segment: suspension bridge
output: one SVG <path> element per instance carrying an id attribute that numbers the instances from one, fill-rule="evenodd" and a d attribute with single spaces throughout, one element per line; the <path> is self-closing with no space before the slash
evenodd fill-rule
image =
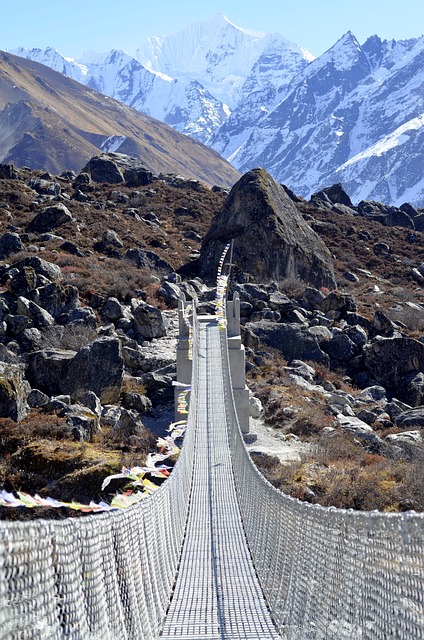
<path id="1" fill-rule="evenodd" d="M 41 640 L 65 638 L 75 640 L 153 640 L 158 638 L 192 640 L 280 639 L 289 640 L 411 640 L 424 638 L 424 515 L 415 513 L 390 514 L 348 511 L 305 504 L 278 492 L 261 476 L 246 452 L 239 423 L 245 421 L 244 404 L 245 390 L 232 380 L 237 375 L 237 350 L 240 345 L 238 299 L 228 303 L 228 331 L 217 316 L 198 316 L 192 309 L 192 365 L 181 374 L 191 378 L 190 407 L 182 452 L 169 479 L 152 495 L 128 510 L 108 512 L 74 519 L 0 523 L 0 640 Z M 187 348 L 187 334 L 181 336 L 181 354 Z M 184 327 L 182 302 L 180 327 Z"/>

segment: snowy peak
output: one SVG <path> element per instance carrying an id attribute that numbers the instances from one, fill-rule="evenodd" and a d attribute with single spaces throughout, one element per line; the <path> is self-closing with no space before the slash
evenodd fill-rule
<path id="1" fill-rule="evenodd" d="M 222 102 L 234 108 L 239 101 L 241 88 L 270 40 L 267 34 L 237 27 L 222 14 L 218 14 L 208 21 L 193 23 L 180 32 L 162 37 L 148 38 L 136 53 L 137 59 L 150 70 L 156 70 L 176 78 L 188 80 L 197 80 Z M 284 40 L 286 48 L 296 49 L 302 58 L 312 57 L 305 50 L 280 37 L 279 47 Z M 275 42 L 278 36 L 272 36 Z"/>

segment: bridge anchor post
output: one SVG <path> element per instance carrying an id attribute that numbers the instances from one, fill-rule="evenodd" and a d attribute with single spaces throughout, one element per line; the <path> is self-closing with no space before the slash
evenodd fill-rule
<path id="1" fill-rule="evenodd" d="M 192 375 L 192 360 L 189 356 L 191 348 L 189 338 L 189 327 L 185 320 L 184 315 L 187 308 L 187 303 L 185 295 L 181 291 L 178 303 L 179 335 L 177 349 L 177 383 L 174 390 L 175 421 L 186 419 L 188 415 L 178 412 L 178 397 L 185 386 L 190 386 Z M 189 393 L 186 398 L 188 402 Z"/>
<path id="2" fill-rule="evenodd" d="M 239 423 L 242 433 L 249 433 L 249 391 L 245 382 L 245 351 L 244 346 L 241 341 L 240 320 L 240 301 L 238 293 L 235 292 L 232 300 L 227 301 L 227 329 L 230 369 L 234 399 Z"/>

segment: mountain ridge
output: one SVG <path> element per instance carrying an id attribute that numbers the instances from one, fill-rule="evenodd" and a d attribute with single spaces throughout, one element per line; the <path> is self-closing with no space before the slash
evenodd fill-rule
<path id="1" fill-rule="evenodd" d="M 182 135 L 167 125 L 99 93 L 43 65 L 8 53 L 0 52 L 0 116 L 1 162 L 14 162 L 18 166 L 27 165 L 58 173 L 66 169 L 80 170 L 88 160 L 102 149 L 102 145 L 112 138 L 123 140 L 115 149 L 141 159 L 147 168 L 157 173 L 175 173 L 201 180 L 207 184 L 231 185 L 238 179 L 239 173 L 215 152 L 193 139 Z"/>

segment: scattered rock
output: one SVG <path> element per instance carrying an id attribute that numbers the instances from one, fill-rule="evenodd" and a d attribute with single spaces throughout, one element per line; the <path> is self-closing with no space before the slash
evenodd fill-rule
<path id="1" fill-rule="evenodd" d="M 24 419 L 29 411 L 29 407 L 27 403 L 28 394 L 30 390 L 30 386 L 27 381 L 23 378 L 21 366 L 4 362 L 0 362 L 0 417 L 6 417 L 18 422 Z"/>
<path id="2" fill-rule="evenodd" d="M 302 325 L 296 324 L 278 324 L 267 321 L 262 321 L 254 323 L 247 323 L 246 328 L 263 341 L 268 346 L 278 349 L 288 361 L 295 359 L 302 359 L 309 360 L 324 364 L 329 366 L 329 356 L 321 350 L 318 340 L 307 328 Z"/>
<path id="3" fill-rule="evenodd" d="M 41 233 L 50 231 L 58 227 L 68 223 L 73 222 L 73 218 L 67 207 L 62 203 L 57 203 L 41 210 L 28 225 L 28 230 L 37 233 Z"/>
<path id="4" fill-rule="evenodd" d="M 118 401 L 120 395 L 123 376 L 123 362 L 120 341 L 116 338 L 102 337 L 83 347 L 74 357 L 69 364 L 66 375 L 62 380 L 61 388 L 64 393 L 69 393 L 73 399 L 78 400 L 89 391 L 93 391 L 99 398 L 102 404 L 112 404 Z"/>
<path id="5" fill-rule="evenodd" d="M 146 339 L 159 338 L 166 335 L 166 324 L 165 317 L 160 310 L 146 303 L 142 302 L 136 306 L 133 312 L 134 316 L 134 321 L 137 332 Z"/>

